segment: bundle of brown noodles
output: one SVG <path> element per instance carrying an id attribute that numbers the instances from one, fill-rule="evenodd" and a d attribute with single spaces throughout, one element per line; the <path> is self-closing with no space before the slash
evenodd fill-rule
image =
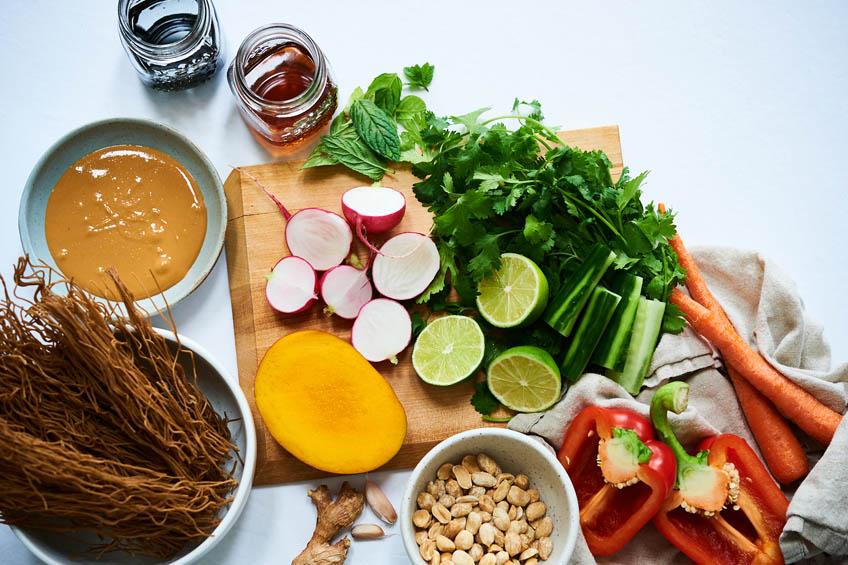
<path id="1" fill-rule="evenodd" d="M 195 375 L 188 375 L 165 339 L 153 330 L 148 317 L 133 306 L 133 299 L 116 275 L 111 276 L 128 314 L 96 300 L 46 266 L 35 267 L 22 257 L 14 270 L 15 289 L 11 295 L 1 276 L 5 298 L 0 304 L 0 456 L 0 519 L 10 525 L 61 532 L 89 531 L 98 534 L 103 542 L 88 546 L 96 555 L 119 550 L 161 559 L 170 559 L 187 545 L 206 538 L 220 521 L 220 512 L 231 500 L 231 492 L 237 484 L 226 464 L 237 449 L 231 442 L 226 420 L 215 412 L 197 386 Z"/>

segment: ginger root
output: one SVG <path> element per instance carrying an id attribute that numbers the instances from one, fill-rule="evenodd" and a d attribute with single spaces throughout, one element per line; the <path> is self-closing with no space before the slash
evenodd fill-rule
<path id="1" fill-rule="evenodd" d="M 308 494 L 317 508 L 317 522 L 312 537 L 303 551 L 292 561 L 292 565 L 331 565 L 343 563 L 346 559 L 347 551 L 350 545 L 350 539 L 346 536 L 333 545 L 329 543 L 338 532 L 352 525 L 363 509 L 364 505 L 364 495 L 353 488 L 345 480 L 335 501 L 326 485 L 321 485 L 317 490 L 309 490 Z"/>

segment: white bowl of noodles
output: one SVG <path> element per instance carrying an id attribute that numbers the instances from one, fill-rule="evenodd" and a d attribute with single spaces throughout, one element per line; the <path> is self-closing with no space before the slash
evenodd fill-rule
<path id="1" fill-rule="evenodd" d="M 227 418 L 231 441 L 238 449 L 238 454 L 231 452 L 230 460 L 223 465 L 225 469 L 233 469 L 232 475 L 239 483 L 231 493 L 232 501 L 219 512 L 220 521 L 208 537 L 199 543 L 188 544 L 170 560 L 161 560 L 135 555 L 121 551 L 107 553 L 98 559 L 96 555 L 87 555 L 83 553 L 91 546 L 85 544 L 101 544 L 105 541 L 91 532 L 75 532 L 70 536 L 53 532 L 12 527 L 13 531 L 27 548 L 38 558 L 49 565 L 99 565 L 126 564 L 151 565 L 156 564 L 183 565 L 197 562 L 221 541 L 236 521 L 244 508 L 251 490 L 256 462 L 256 440 L 254 422 L 246 399 L 235 378 L 200 345 L 185 336 L 179 336 L 181 345 L 194 353 L 198 386 L 218 414 Z M 173 332 L 153 328 L 167 339 L 169 346 L 176 348 L 176 340 Z M 190 375 L 190 357 L 183 352 L 178 359 Z"/>

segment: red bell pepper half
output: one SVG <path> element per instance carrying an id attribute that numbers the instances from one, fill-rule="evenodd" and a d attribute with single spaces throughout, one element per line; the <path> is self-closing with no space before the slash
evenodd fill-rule
<path id="1" fill-rule="evenodd" d="M 590 406 L 580 412 L 568 428 L 564 443 L 558 455 L 573 483 L 579 504 L 581 528 L 592 554 L 609 555 L 621 549 L 661 508 L 675 481 L 676 465 L 673 453 L 664 443 L 655 440 L 650 421 L 638 414 L 628 410 Z"/>
<path id="2" fill-rule="evenodd" d="M 667 410 L 680 414 L 688 405 L 688 383 L 676 381 L 659 388 L 651 400 L 651 417 L 659 438 L 670 446 L 677 460 L 677 486 L 653 521 L 654 525 L 671 542 L 697 563 L 735 564 L 772 564 L 785 562 L 777 541 L 786 521 L 787 499 L 752 449 L 743 439 L 731 434 L 723 434 L 708 438 L 702 442 L 696 455 L 689 455 L 676 438 L 668 421 Z"/>

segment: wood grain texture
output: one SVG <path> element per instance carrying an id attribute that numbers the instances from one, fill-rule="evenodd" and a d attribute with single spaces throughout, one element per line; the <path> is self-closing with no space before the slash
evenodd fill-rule
<path id="1" fill-rule="evenodd" d="M 324 167 L 300 170 L 302 161 L 288 161 L 240 168 L 233 171 L 225 182 L 228 211 L 226 246 L 240 385 L 247 396 L 257 426 L 258 460 L 255 483 L 261 485 L 312 479 L 327 475 L 294 458 L 273 440 L 256 409 L 252 383 L 258 366 L 268 348 L 278 339 L 294 331 L 316 329 L 331 332 L 348 341 L 352 322 L 324 315 L 319 304 L 298 315 L 284 315 L 272 310 L 264 297 L 265 275 L 281 257 L 289 254 L 283 236 L 284 220 L 276 206 L 262 191 L 256 180 L 270 191 L 292 212 L 307 207 L 318 207 L 340 213 L 340 196 L 346 190 L 369 181 L 341 167 Z M 410 363 L 411 347 L 400 355 L 397 366 L 386 362 L 374 365 L 392 386 L 406 411 L 408 426 L 406 439 L 400 451 L 383 469 L 411 468 L 438 442 L 460 431 L 492 425 L 482 421 L 469 402 L 475 384 L 470 381 L 446 388 L 427 385 L 417 378 Z M 621 173 L 622 161 L 618 126 L 608 126 L 559 133 L 566 144 L 584 149 L 603 149 L 612 163 L 615 178 Z M 432 224 L 430 214 L 416 200 L 410 188 L 417 179 L 408 171 L 399 170 L 393 175 L 387 175 L 383 184 L 400 190 L 407 197 L 407 209 L 403 221 L 392 233 L 407 231 L 427 232 Z M 358 244 L 354 249 L 364 261 L 366 254 L 364 246 Z M 390 235 L 373 238 L 379 245 Z"/>

